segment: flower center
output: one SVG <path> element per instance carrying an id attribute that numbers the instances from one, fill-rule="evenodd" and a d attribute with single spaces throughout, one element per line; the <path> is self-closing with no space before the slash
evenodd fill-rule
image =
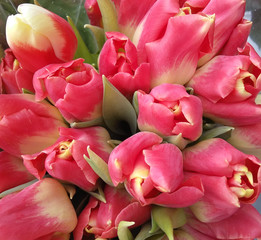
<path id="1" fill-rule="evenodd" d="M 234 166 L 234 174 L 232 178 L 230 179 L 229 180 L 230 189 L 240 198 L 250 198 L 254 193 L 253 185 L 254 181 L 253 180 L 253 176 L 246 166 L 238 164 Z"/>
<path id="2" fill-rule="evenodd" d="M 57 155 L 60 159 L 69 160 L 70 160 L 70 159 L 72 155 L 71 156 L 71 151 L 70 149 L 74 141 L 65 141 L 60 143 L 57 151 Z"/>

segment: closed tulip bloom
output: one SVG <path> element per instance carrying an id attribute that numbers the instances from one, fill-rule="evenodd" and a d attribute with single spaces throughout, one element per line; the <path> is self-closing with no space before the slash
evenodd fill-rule
<path id="1" fill-rule="evenodd" d="M 201 101 L 195 96 L 188 94 L 184 86 L 172 84 L 162 84 L 150 90 L 152 91 L 148 95 L 142 91 L 137 92 L 138 105 L 139 109 L 138 114 L 138 126 L 141 131 L 151 131 L 156 133 L 163 137 L 169 137 L 176 138 L 180 137 L 185 140 L 192 141 L 196 140 L 202 134 L 202 108 Z"/>
<path id="2" fill-rule="evenodd" d="M 217 138 L 213 138 L 201 142 L 191 147 L 187 148 L 183 151 L 184 163 L 184 169 L 189 176 L 194 175 L 200 176 L 202 180 L 205 192 L 202 199 L 191 207 L 193 212 L 200 221 L 207 222 L 212 222 L 219 221 L 228 217 L 237 211 L 241 204 L 253 204 L 259 196 L 261 184 L 261 161 L 252 155 L 248 155 L 241 152 L 224 140 Z"/>
<path id="3" fill-rule="evenodd" d="M 46 101 L 36 102 L 34 96 L 29 94 L 0 94 L 0 147 L 7 152 L 13 155 L 18 156 L 25 154 L 32 154 L 41 151 L 56 142 L 59 136 L 59 132 L 58 128 L 62 126 L 66 128 L 66 126 L 60 113 L 57 109 Z"/>
<path id="4" fill-rule="evenodd" d="M 66 62 L 73 59 L 77 46 L 77 39 L 72 29 L 67 21 L 59 16 L 39 6 L 32 4 L 22 4 L 18 6 L 18 14 L 9 16 L 6 25 L 6 36 L 8 44 L 12 50 L 22 67 L 32 72 L 34 72 L 48 64 Z"/>
<path id="5" fill-rule="evenodd" d="M 108 163 L 109 171 L 113 183 L 116 187 L 120 183 L 124 183 L 128 192 L 143 205 L 156 204 L 171 207 L 183 207 L 191 205 L 200 199 L 203 195 L 203 190 L 199 177 L 184 179 L 183 172 L 183 160 L 181 151 L 175 145 L 168 143 L 162 143 L 162 138 L 151 132 L 140 132 L 123 141 L 111 152 Z"/>
<path id="6" fill-rule="evenodd" d="M 57 239 L 69 239 L 69 235 L 73 230 L 77 223 L 77 216 L 72 204 L 63 186 L 57 181 L 53 179 L 46 179 L 39 181 L 17 193 L 10 194 L 0 200 L 0 212 L 1 216 L 0 225 L 0 239 L 11 240 L 17 239 L 22 240 L 29 240 L 44 239 L 48 240 Z"/>
<path id="7" fill-rule="evenodd" d="M 116 188 L 106 185 L 104 191 L 106 203 L 100 201 L 95 198 L 91 197 L 89 202 L 81 213 L 79 217 L 77 226 L 74 231 L 74 240 L 81 240 L 83 236 L 95 236 L 95 239 L 99 238 L 103 239 L 112 238 L 117 236 L 117 232 L 118 226 L 121 221 L 127 221 L 134 222 L 134 226 L 133 224 L 132 227 L 137 227 L 144 223 L 150 219 L 150 206 L 143 207 L 136 201 L 122 188 Z"/>
<path id="8" fill-rule="evenodd" d="M 28 182 L 34 179 L 35 177 L 31 174 L 29 172 L 26 168 L 23 163 L 23 159 L 15 156 L 13 156 L 6 152 L 2 151 L 1 153 L 0 151 L 0 192 L 1 192 L 6 190 L 17 186 Z"/>
<path id="9" fill-rule="evenodd" d="M 204 116 L 209 118 L 216 122 L 226 125 L 235 126 L 251 125 L 260 122 L 261 118 L 261 108 L 256 99 L 261 89 L 261 59 L 251 45 L 247 44 L 245 48 L 239 52 L 239 55 L 230 56 L 224 55 L 219 55 L 215 57 L 203 66 L 197 70 L 195 74 L 187 85 L 194 89 L 195 95 L 199 97 L 202 103 Z"/>
<path id="10" fill-rule="evenodd" d="M 116 32 L 107 32 L 106 34 L 107 40 L 104 45 L 99 56 L 99 73 L 106 76 L 109 81 L 125 96 L 130 99 L 132 98 L 133 94 L 136 90 L 142 90 L 148 92 L 150 88 L 150 68 L 148 63 L 144 63 L 138 64 L 138 59 L 137 50 L 133 43 L 124 35 L 120 33 Z"/>
<path id="11" fill-rule="evenodd" d="M 65 119 L 69 122 L 90 121 L 102 116 L 103 87 L 101 75 L 98 73 L 92 65 L 84 63 L 84 59 L 77 59 L 75 60 L 61 64 L 51 64 L 37 71 L 34 75 L 33 80 L 33 84 L 35 91 L 36 100 L 40 101 L 47 97 L 60 111 Z"/>

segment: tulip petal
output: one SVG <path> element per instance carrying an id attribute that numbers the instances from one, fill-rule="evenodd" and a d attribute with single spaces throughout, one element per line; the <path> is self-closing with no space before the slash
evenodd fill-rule
<path id="1" fill-rule="evenodd" d="M 186 15 L 182 16 L 176 16 L 169 19 L 168 25 L 164 36 L 160 40 L 146 44 L 146 49 L 148 56 L 148 62 L 150 63 L 152 75 L 152 87 L 156 86 L 162 83 L 169 83 L 184 84 L 189 81 L 196 69 L 197 65 L 199 51 L 202 44 L 209 34 L 214 22 L 213 16 L 195 15 Z M 182 32 L 183 38 L 176 38 L 176 32 Z M 162 49 L 168 49 L 168 51 L 162 51 Z M 189 37 L 193 35 L 193 39 Z M 194 28 L 196 24 L 197 28 Z M 183 41 L 185 37 L 186 41 Z"/>
<path id="2" fill-rule="evenodd" d="M 188 225 L 195 229 L 199 232 L 205 233 L 209 236 L 219 239 L 253 239 L 261 237 L 261 230 L 260 226 L 261 222 L 261 215 L 253 206 L 249 205 L 244 205 L 239 209 L 231 216 L 223 220 L 218 222 L 208 223 L 202 223 L 196 220 L 197 219 L 189 218 Z"/>
<path id="3" fill-rule="evenodd" d="M 20 158 L 13 156 L 6 152 L 2 151 L 0 154 L 0 192 L 2 192 L 8 189 L 12 188 L 30 181 L 34 179 L 34 176 L 30 174 L 23 164 L 23 160 Z"/>
<path id="4" fill-rule="evenodd" d="M 181 151 L 173 144 L 161 144 L 153 146 L 151 150 L 144 150 L 144 159 L 146 163 L 150 166 L 150 176 L 152 181 L 154 185 L 159 191 L 164 192 L 173 192 L 180 184 L 183 178 L 183 164 Z"/>
<path id="5" fill-rule="evenodd" d="M 1 199 L 0 204 L 1 219 L 0 224 L 1 231 L 0 236 L 1 239 L 22 239 L 20 240 L 36 239 L 57 232 L 70 233 L 75 228 L 77 221 L 77 216 L 64 188 L 59 182 L 53 179 L 44 179 L 26 188 L 18 193 L 11 194 Z M 31 225 L 35 226 L 28 231 L 28 226 L 30 229 Z"/>
<path id="6" fill-rule="evenodd" d="M 141 151 L 154 145 L 162 142 L 162 138 L 157 135 L 153 133 L 147 132 L 140 132 L 130 137 L 121 143 L 115 148 L 113 150 L 109 158 L 108 162 L 109 172 L 112 179 L 114 185 L 118 185 L 118 183 L 123 182 L 125 177 L 129 175 L 133 172 L 135 159 L 140 155 Z M 131 152 L 133 154 L 127 154 Z"/>
<path id="7" fill-rule="evenodd" d="M 203 56 L 199 61 L 199 66 L 201 66 L 211 59 L 215 55 L 216 55 L 221 48 L 226 42 L 234 29 L 242 19 L 244 15 L 246 0 L 228 0 L 222 1 L 222 3 L 218 0 L 211 0 L 208 4 L 202 11 L 203 13 L 208 15 L 215 14 L 215 28 L 213 42 L 213 48 L 211 52 Z"/>
<path id="8" fill-rule="evenodd" d="M 154 198 L 146 199 L 146 204 L 154 204 L 168 207 L 177 208 L 181 208 L 190 206 L 198 201 L 203 197 L 204 193 L 204 189 L 200 178 L 196 176 L 187 179 L 180 185 L 178 189 L 171 193 L 162 193 Z"/>

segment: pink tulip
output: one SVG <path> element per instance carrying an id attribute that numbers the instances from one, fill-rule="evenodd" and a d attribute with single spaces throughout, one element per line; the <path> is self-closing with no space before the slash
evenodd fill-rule
<path id="1" fill-rule="evenodd" d="M 69 233 L 73 231 L 77 223 L 77 216 L 64 188 L 59 182 L 53 179 L 44 179 L 26 188 L 20 192 L 7 195 L 7 196 L 0 200 L 0 212 L 1 216 L 0 225 L 0 239 L 11 240 L 17 239 L 22 240 L 36 240 L 38 239 L 51 240 L 66 239 L 58 236 L 67 236 L 69 240 Z"/>
<path id="2" fill-rule="evenodd" d="M 84 6 L 87 14 L 90 21 L 90 24 L 95 26 L 102 27 L 102 18 L 100 10 L 98 4 L 97 0 L 85 0 Z"/>
<path id="3" fill-rule="evenodd" d="M 3 86 L 2 86 L 4 94 L 5 93 L 22 93 L 23 88 L 28 90 L 32 92 L 34 92 L 33 85 L 32 86 L 33 73 L 30 72 L 22 68 L 12 52 L 12 50 L 10 49 L 6 49 L 5 52 L 5 56 L 2 60 L 0 66 L 0 79 L 2 82 Z"/>
<path id="4" fill-rule="evenodd" d="M 195 96 L 187 94 L 185 87 L 181 85 L 169 84 L 162 84 L 150 90 L 152 91 L 148 94 L 143 93 L 145 92 L 139 91 L 137 92 L 139 112 L 138 115 L 138 126 L 141 131 L 151 131 L 163 136 L 176 136 L 181 135 L 182 138 L 194 141 L 202 134 L 202 106 L 200 100 Z"/>
<path id="5" fill-rule="evenodd" d="M 167 143 L 162 143 L 162 138 L 151 132 L 140 132 L 125 140 L 113 149 L 108 162 L 109 172 L 113 183 L 116 187 L 120 183 L 124 182 L 128 192 L 143 205 L 153 204 L 157 204 L 170 207 L 183 207 L 191 205 L 200 199 L 203 195 L 203 189 L 200 181 L 198 177 L 192 178 L 184 179 L 183 174 L 183 164 L 182 153 L 175 145 Z"/>
<path id="6" fill-rule="evenodd" d="M 6 152 L 2 151 L 1 153 L 0 151 L 0 192 L 2 192 L 6 190 L 17 186 L 28 182 L 34 179 L 34 176 L 30 174 L 26 168 L 23 164 L 23 160 L 20 158 L 13 156 Z"/>
<path id="7" fill-rule="evenodd" d="M 124 95 L 128 98 L 131 99 L 134 92 L 139 89 L 148 92 L 150 88 L 150 71 L 149 64 L 147 63 L 138 64 L 138 59 L 136 47 L 134 45 L 126 36 L 120 33 L 116 32 L 107 32 L 106 34 L 107 40 L 104 45 L 101 51 L 99 58 L 99 70 L 100 74 L 105 75 L 112 84 Z"/>
<path id="8" fill-rule="evenodd" d="M 91 191 L 95 189 L 98 178 L 99 178 L 84 158 L 85 154 L 88 158 L 87 146 L 107 163 L 109 156 L 112 149 L 107 142 L 110 138 L 108 132 L 103 127 L 90 127 L 88 128 L 79 129 L 65 128 L 60 128 L 60 137 L 55 144 L 39 153 L 32 155 L 24 155 L 23 157 L 25 165 L 29 171 L 39 179 L 43 178 L 47 170 L 47 172 L 52 176 L 58 179 L 74 184 L 87 191 Z"/>
<path id="9" fill-rule="evenodd" d="M 81 240 L 83 235 L 86 236 L 95 235 L 95 239 L 100 238 L 104 239 L 116 237 L 117 235 L 117 230 L 118 226 L 121 221 L 130 221 L 136 223 L 131 227 L 137 227 L 144 223 L 150 219 L 150 206 L 143 207 L 130 196 L 124 189 L 120 188 L 114 188 L 106 185 L 104 191 L 106 203 L 100 201 L 92 197 L 87 205 L 81 213 L 79 217 L 77 226 L 74 231 L 74 240 Z"/>
<path id="10" fill-rule="evenodd" d="M 243 19 L 234 29 L 228 40 L 224 46 L 224 47 L 221 52 L 222 55 L 237 55 L 238 53 L 238 48 L 244 48 L 245 45 L 249 36 L 252 25 L 252 22 L 245 19 Z"/>
<path id="11" fill-rule="evenodd" d="M 18 14 L 9 16 L 6 25 L 6 36 L 8 44 L 12 50 L 22 67 L 32 72 L 34 72 L 48 64 L 55 63 L 60 63 L 69 61 L 73 59 L 77 46 L 77 40 L 72 29 L 67 21 L 55 14 L 37 5 L 31 4 L 21 4 L 18 8 Z"/>
<path id="12" fill-rule="evenodd" d="M 33 83 L 36 95 L 35 95 L 38 102 L 46 97 L 48 97 L 60 111 L 65 119 L 69 122 L 88 121 L 101 117 L 102 113 L 102 108 L 103 88 L 101 75 L 89 64 L 85 64 L 83 59 L 78 59 L 62 64 L 51 64 L 39 70 L 34 74 Z"/>
<path id="13" fill-rule="evenodd" d="M 261 106 L 255 102 L 257 95 L 261 89 L 261 59 L 250 45 L 247 45 L 240 55 L 230 56 L 219 55 L 197 70 L 191 81 L 187 84 L 194 89 L 195 94 L 201 99 L 203 108 L 204 116 L 210 118 L 215 121 L 227 125 L 237 126 L 246 125 L 251 125 L 260 122 L 261 118 Z"/>
<path id="14" fill-rule="evenodd" d="M 148 43 L 153 42 L 162 38 L 165 33 L 169 20 L 174 16 L 179 13 L 180 9 L 179 5 L 178 0 L 157 0 L 151 7 L 144 16 L 137 27 L 132 38 L 131 38 L 134 43 L 137 47 L 138 52 L 140 61 L 146 61 L 147 57 L 145 49 L 145 45 Z M 134 13 L 134 17 L 135 15 L 138 13 Z M 173 37 L 172 41 L 175 39 Z M 163 51 L 160 53 L 163 54 Z M 150 27 L 153 26 L 153 28 Z"/>
<path id="15" fill-rule="evenodd" d="M 195 72 L 197 65 L 200 56 L 205 54 L 210 51 L 214 27 L 214 16 L 212 16 L 201 14 L 185 14 L 185 12 L 173 17 L 168 20 L 168 24 L 164 35 L 157 41 L 155 41 L 145 44 L 146 51 L 151 68 L 152 81 L 151 86 L 154 87 L 163 83 L 173 83 L 182 85 L 188 82 Z M 177 33 L 182 34 L 177 38 Z M 167 49 L 167 51 L 163 51 L 162 49 Z"/>
<path id="16" fill-rule="evenodd" d="M 189 7 L 193 14 L 197 14 L 201 12 L 205 14 L 210 15 L 215 14 L 215 27 L 213 39 L 213 46 L 210 52 L 202 56 L 199 62 L 200 66 L 204 64 L 217 54 L 231 37 L 234 31 L 237 26 L 241 22 L 244 15 L 246 2 L 245 0 L 226 0 L 222 1 L 214 0 L 185 0 L 187 1 L 182 0 L 180 3 L 182 7 Z M 244 34 L 242 39 L 235 39 L 235 41 L 246 41 L 245 34 Z"/>
<path id="17" fill-rule="evenodd" d="M 233 31 L 242 20 L 245 10 L 246 0 L 226 0 L 222 1 L 216 0 L 211 0 L 209 1 L 203 1 L 208 3 L 207 4 L 204 9 L 200 10 L 205 14 L 210 15 L 215 14 L 215 27 L 213 41 L 213 47 L 210 53 L 203 55 L 199 61 L 199 65 L 203 65 L 219 52 L 220 49 L 222 48 L 229 38 Z"/>
<path id="18" fill-rule="evenodd" d="M 227 141 L 232 145 L 241 151 L 247 154 L 252 154 L 261 159 L 261 134 L 260 136 L 261 130 L 261 123 L 256 123 L 258 124 L 243 126 L 235 127 L 233 131 L 232 130 L 231 135 Z"/>
<path id="19" fill-rule="evenodd" d="M 33 95 L 25 94 L 0 94 L 0 148 L 13 155 L 18 156 L 25 154 L 32 154 L 40 151 L 53 144 L 58 139 L 59 135 L 58 127 L 66 126 L 58 110 L 47 102 L 35 102 Z"/>
<path id="20" fill-rule="evenodd" d="M 244 205 L 236 211 L 233 215 L 221 221 L 210 223 L 205 223 L 201 222 L 193 217 L 188 217 L 187 225 L 183 227 L 184 231 L 190 234 L 190 236 L 194 237 L 193 239 L 205 240 L 216 239 L 225 239 L 230 240 L 234 239 L 247 240 L 259 238 L 261 237 L 261 215 L 253 206 L 249 205 Z M 177 238 L 178 240 L 181 238 Z"/>
<path id="21" fill-rule="evenodd" d="M 132 40 L 133 39 L 133 35 L 138 26 L 141 22 L 143 18 L 157 0 L 136 1 L 136 0 L 132 1 L 126 0 L 113 0 L 114 3 L 117 11 L 118 21 L 119 27 L 121 32 L 127 36 Z"/>
<path id="22" fill-rule="evenodd" d="M 219 221 L 228 217 L 238 210 L 241 204 L 251 204 L 255 202 L 259 195 L 261 182 L 261 161 L 252 155 L 247 155 L 241 152 L 224 140 L 217 138 L 213 138 L 201 142 L 191 147 L 187 148 L 183 151 L 184 163 L 184 169 L 187 173 L 187 176 L 200 176 L 205 190 L 203 198 L 198 202 L 192 206 L 192 210 L 198 219 L 204 222 L 208 222 Z"/>

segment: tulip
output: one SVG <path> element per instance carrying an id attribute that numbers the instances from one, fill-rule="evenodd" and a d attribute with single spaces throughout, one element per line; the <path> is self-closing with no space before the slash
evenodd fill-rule
<path id="1" fill-rule="evenodd" d="M 156 204 L 164 206 L 177 208 L 191 205 L 200 199 L 203 195 L 203 189 L 200 181 L 198 177 L 184 179 L 183 174 L 183 160 L 181 151 L 175 145 L 168 143 L 162 143 L 162 138 L 151 132 L 139 132 L 120 143 L 111 153 L 108 162 L 109 173 L 113 183 L 116 187 L 120 183 L 125 183 L 125 186 L 128 192 L 144 206 L 150 204 Z"/>
<path id="2" fill-rule="evenodd" d="M 95 26 L 102 27 L 102 18 L 100 10 L 98 4 L 97 0 L 85 0 L 84 6 L 90 22 L 90 24 Z"/>
<path id="3" fill-rule="evenodd" d="M 198 220 L 188 209 L 184 209 L 186 214 L 186 223 L 179 226 L 173 227 L 170 231 L 166 231 L 170 223 L 166 221 L 166 217 L 162 215 L 161 221 L 165 223 L 164 228 L 166 235 L 158 239 L 165 240 L 173 239 L 178 240 L 216 240 L 223 239 L 230 240 L 235 239 L 246 240 L 255 239 L 261 236 L 261 215 L 253 206 L 249 205 L 243 205 L 231 216 L 223 220 L 217 222 L 209 223 L 205 223 Z M 180 221 L 180 218 L 172 218 L 172 225 Z M 169 213 L 171 209 L 167 212 Z"/>
<path id="4" fill-rule="evenodd" d="M 210 223 L 205 223 L 201 222 L 191 215 L 188 219 L 187 225 L 183 227 L 183 230 L 189 234 L 196 239 L 206 240 L 217 239 L 225 239 L 229 240 L 235 239 L 246 240 L 259 238 L 261 235 L 261 215 L 253 206 L 249 205 L 244 205 L 236 211 L 233 215 L 221 221 Z"/>
<path id="5" fill-rule="evenodd" d="M 177 0 L 157 0 L 151 7 L 140 22 L 136 29 L 132 38 L 131 38 L 133 42 L 137 47 L 138 52 L 140 61 L 146 61 L 147 59 L 145 48 L 146 43 L 153 42 L 162 38 L 165 33 L 169 20 L 174 16 L 180 12 L 179 4 Z M 149 26 L 153 26 L 153 30 L 151 27 Z M 136 13 L 134 16 L 138 14 Z"/>
<path id="6" fill-rule="evenodd" d="M 90 121 L 102 116 L 102 107 L 103 91 L 102 78 L 100 74 L 98 74 L 94 67 L 89 64 L 84 63 L 84 59 L 77 59 L 75 60 L 61 64 L 51 64 L 39 70 L 34 74 L 33 83 L 35 91 L 35 96 L 37 101 L 43 100 L 46 96 L 59 109 L 65 119 L 69 122 L 86 121 Z"/>
<path id="7" fill-rule="evenodd" d="M 33 85 L 32 86 L 33 73 L 30 72 L 22 68 L 21 68 L 20 64 L 15 57 L 11 49 L 10 48 L 5 50 L 5 56 L 2 60 L 0 66 L 0 78 L 2 82 L 2 84 L 3 92 L 6 93 L 10 94 L 15 93 L 22 93 L 22 90 L 25 89 L 30 90 L 28 91 L 34 92 Z"/>
<path id="8" fill-rule="evenodd" d="M 6 190 L 17 186 L 28 182 L 34 179 L 34 176 L 30 174 L 26 168 L 23 164 L 23 159 L 13 156 L 6 152 L 2 151 L 1 153 L 0 151 L 0 192 L 2 192 Z"/>
<path id="9" fill-rule="evenodd" d="M 112 150 L 107 141 L 111 138 L 105 128 L 98 127 L 92 127 L 79 129 L 65 128 L 60 128 L 60 136 L 56 143 L 48 148 L 39 153 L 32 155 L 23 155 L 24 163 L 28 170 L 39 179 L 43 178 L 47 170 L 47 172 L 52 176 L 58 179 L 74 184 L 87 191 L 91 191 L 95 189 L 98 178 L 99 178 L 84 158 L 85 154 L 88 158 L 87 146 L 107 163 L 111 150 Z"/>
<path id="10" fill-rule="evenodd" d="M 260 122 L 261 118 L 261 110 L 260 105 L 255 102 L 257 96 L 261 89 L 261 59 L 250 45 L 246 45 L 245 49 L 240 51 L 240 55 L 232 56 L 219 55 L 197 70 L 195 74 L 188 84 L 188 86 L 192 87 L 195 93 L 200 99 L 202 103 L 204 116 L 213 120 L 213 121 L 227 125 L 234 126 L 251 125 Z"/>
<path id="11" fill-rule="evenodd" d="M 133 38 L 134 33 L 138 26 L 141 22 L 143 18 L 157 0 L 138 1 L 118 0 L 113 0 L 114 3 L 117 11 L 118 21 L 119 27 L 121 32 L 127 36 L 128 38 L 132 40 Z"/>
<path id="12" fill-rule="evenodd" d="M 107 40 L 104 45 L 101 51 L 99 58 L 99 70 L 100 74 L 105 75 L 110 82 L 125 96 L 130 99 L 131 99 L 134 92 L 139 89 L 148 92 L 150 88 L 150 69 L 148 63 L 143 63 L 138 66 L 138 59 L 136 47 L 134 45 L 126 36 L 120 33 L 114 32 L 107 32 L 106 34 Z"/>
<path id="13" fill-rule="evenodd" d="M 133 200 L 131 196 L 123 189 L 119 189 L 111 187 L 106 184 L 104 192 L 106 203 L 100 201 L 92 197 L 90 198 L 89 202 L 79 216 L 78 223 L 73 233 L 74 235 L 74 240 L 81 240 L 83 235 L 86 236 L 95 235 L 95 239 L 100 238 L 112 238 L 117 236 L 117 229 L 121 221 L 128 221 L 136 223 L 131 227 L 137 227 L 144 223 L 150 219 L 150 206 L 142 207 L 137 201 Z"/>
<path id="14" fill-rule="evenodd" d="M 229 38 L 227 42 L 224 46 L 221 52 L 221 55 L 237 55 L 238 51 L 238 48 L 242 48 L 243 49 L 246 44 L 247 40 L 249 36 L 252 25 L 252 22 L 245 19 L 243 19 L 234 29 Z"/>
<path id="15" fill-rule="evenodd" d="M 55 63 L 60 63 L 69 61 L 73 59 L 77 46 L 77 40 L 71 27 L 63 18 L 37 5 L 29 4 L 22 4 L 18 6 L 18 14 L 9 16 L 6 25 L 6 36 L 8 44 L 12 50 L 22 67 L 32 72 L 34 72 L 48 64 Z"/>
<path id="16" fill-rule="evenodd" d="M 196 70 L 199 57 L 209 51 L 211 47 L 211 41 L 213 33 L 214 21 L 214 16 L 210 16 L 202 14 L 193 14 L 183 15 L 186 13 L 180 13 L 180 14 L 169 19 L 165 34 L 158 41 L 154 41 L 146 44 L 145 47 L 148 58 L 148 62 L 150 63 L 152 79 L 151 88 L 164 83 L 180 84 L 183 85 L 188 82 L 195 72 Z M 176 33 L 182 33 L 182 37 L 178 38 Z M 162 51 L 162 49 L 167 49 L 167 51 Z"/>
<path id="17" fill-rule="evenodd" d="M 58 128 L 62 126 L 67 127 L 57 109 L 45 101 L 41 102 L 35 102 L 33 95 L 25 94 L 1 94 L 0 99 L 0 148 L 13 155 L 18 156 L 25 154 L 32 154 L 40 151 L 53 144 L 58 139 L 59 135 Z"/>
<path id="18" fill-rule="evenodd" d="M 256 123 L 258 124 L 243 126 L 235 127 L 233 131 L 232 130 L 231 135 L 227 140 L 229 143 L 241 151 L 247 154 L 252 154 L 261 159 L 261 139 L 260 135 L 261 129 L 261 123 Z"/>
<path id="19" fill-rule="evenodd" d="M 67 235 L 69 238 L 69 233 L 73 231 L 77 223 L 77 216 L 64 188 L 60 183 L 53 179 L 44 179 L 22 190 L 21 192 L 10 194 L 0 200 L 0 212 L 1 216 L 0 225 L 0 239 L 12 240 L 15 239 L 25 240 L 42 239 L 63 239 L 57 237 Z"/>
<path id="20" fill-rule="evenodd" d="M 251 204 L 255 202 L 259 195 L 261 182 L 261 161 L 252 155 L 248 155 L 241 152 L 224 140 L 217 138 L 213 138 L 201 142 L 191 147 L 187 148 L 183 151 L 184 164 L 184 168 L 188 177 L 192 175 L 200 176 L 205 190 L 204 197 L 191 207 L 193 212 L 200 221 L 209 222 L 220 221 L 230 216 L 237 211 L 241 204 Z"/>
<path id="21" fill-rule="evenodd" d="M 213 39 L 213 47 L 210 53 L 203 55 L 199 60 L 199 65 L 201 66 L 206 63 L 214 56 L 217 54 L 227 41 L 231 35 L 233 31 L 242 20 L 245 12 L 245 8 L 246 2 L 245 0 L 227 0 L 223 1 L 215 0 L 211 0 L 209 1 L 204 1 L 208 3 L 202 11 L 202 13 L 209 15 L 215 14 L 215 29 Z"/>
<path id="22" fill-rule="evenodd" d="M 138 90 L 137 95 L 139 109 L 138 116 L 138 126 L 141 131 L 152 131 L 163 137 L 168 137 L 177 138 L 181 136 L 184 140 L 187 139 L 194 142 L 202 133 L 202 106 L 200 100 L 195 96 L 188 94 L 183 86 L 172 84 L 162 84 L 150 90 L 152 91 L 148 94 Z"/>

